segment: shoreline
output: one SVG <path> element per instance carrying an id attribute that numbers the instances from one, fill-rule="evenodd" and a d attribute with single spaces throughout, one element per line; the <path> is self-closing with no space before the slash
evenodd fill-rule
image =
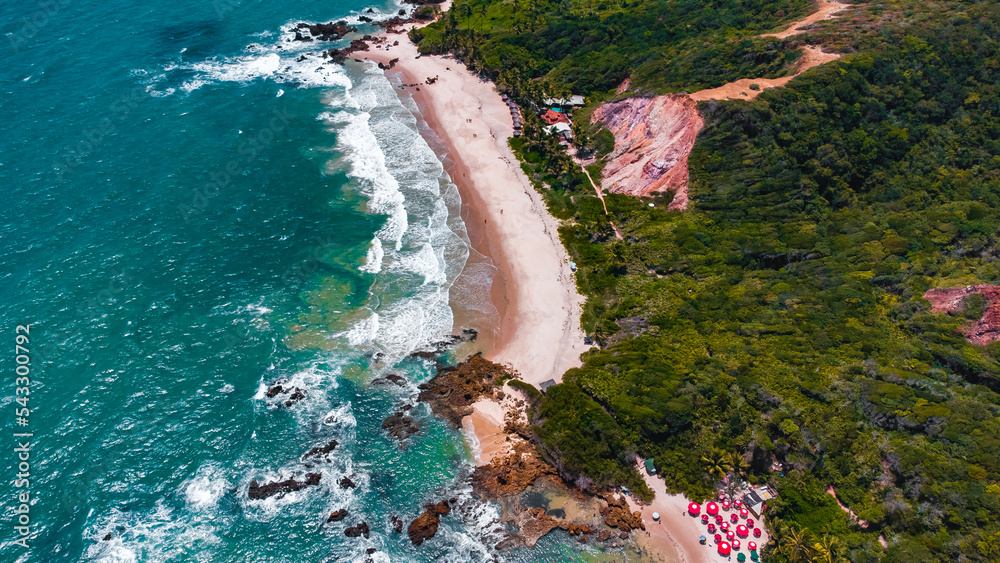
<path id="1" fill-rule="evenodd" d="M 400 59 L 386 73 L 401 73 L 404 84 L 419 84 L 405 89 L 419 109 L 422 118 L 448 151 L 445 166 L 462 199 L 462 209 L 472 248 L 491 259 L 497 270 L 490 293 L 501 321 L 495 342 L 484 344 L 484 355 L 490 360 L 513 367 L 524 381 L 536 386 L 550 379 L 559 382 L 566 370 L 581 365 L 579 357 L 586 349 L 580 318 L 584 299 L 577 291 L 568 256 L 558 236 L 558 221 L 549 214 L 544 202 L 525 175 L 506 141 L 514 135 L 510 111 L 490 82 L 473 75 L 459 60 L 433 55 L 420 56 L 416 48 L 405 35 L 387 34 L 389 38 L 399 37 L 399 45 L 377 45 L 371 50 L 352 54 L 355 58 L 388 64 L 391 59 Z M 427 79 L 437 77 L 435 84 L 426 84 Z"/>

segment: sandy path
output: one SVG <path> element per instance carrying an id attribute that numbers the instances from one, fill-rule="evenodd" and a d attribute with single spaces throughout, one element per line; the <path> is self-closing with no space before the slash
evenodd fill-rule
<path id="1" fill-rule="evenodd" d="M 580 321 L 583 298 L 577 292 L 569 258 L 558 237 L 558 222 L 550 215 L 540 195 L 535 191 L 506 142 L 514 134 L 510 111 L 490 82 L 479 79 L 455 59 L 436 56 L 419 56 L 415 46 L 403 35 L 389 35 L 390 44 L 398 37 L 400 45 L 377 48 L 357 56 L 383 62 L 399 58 L 391 72 L 402 72 L 404 84 L 420 83 L 419 87 L 408 88 L 429 126 L 451 150 L 449 171 L 471 213 L 465 222 L 485 234 L 479 251 L 490 256 L 499 271 L 494 283 L 502 290 L 492 293 L 501 315 L 500 334 L 489 359 L 515 367 L 525 381 L 537 385 L 549 379 L 560 381 L 564 371 L 581 364 L 579 357 L 585 349 Z M 438 77 L 433 85 L 424 84 L 431 77 Z"/>
<path id="2" fill-rule="evenodd" d="M 798 62 L 797 69 L 793 75 L 775 79 L 741 79 L 716 88 L 702 90 L 689 95 L 694 101 L 717 100 L 727 100 L 740 99 L 751 100 L 757 97 L 763 90 L 784 86 L 794 78 L 811 68 L 839 59 L 843 55 L 835 53 L 825 53 L 817 46 L 803 46 L 803 53 Z M 758 85 L 759 89 L 753 90 L 749 87 L 753 84 Z"/>
<path id="3" fill-rule="evenodd" d="M 850 7 L 850 5 L 832 0 L 818 0 L 818 10 L 805 18 L 794 23 L 781 32 L 767 34 L 763 34 L 762 37 L 770 37 L 785 38 L 805 32 L 802 28 L 824 20 L 830 19 L 840 12 Z"/>

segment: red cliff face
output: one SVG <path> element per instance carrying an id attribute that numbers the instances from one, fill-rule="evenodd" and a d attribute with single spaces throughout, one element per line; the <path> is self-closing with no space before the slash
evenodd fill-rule
<path id="1" fill-rule="evenodd" d="M 977 293 L 983 295 L 985 308 L 983 316 L 972 324 L 965 332 L 966 338 L 971 344 L 984 345 L 1000 340 L 1000 286 L 981 285 L 958 288 L 940 289 L 931 289 L 924 294 L 924 298 L 930 301 L 932 305 L 932 311 L 944 313 L 954 313 L 963 311 L 965 297 Z"/>
<path id="2" fill-rule="evenodd" d="M 604 169 L 602 187 L 610 192 L 641 196 L 654 192 L 673 191 L 675 195 L 669 209 L 686 209 L 688 202 L 688 157 L 703 123 L 695 101 L 684 95 L 667 95 L 656 97 L 635 97 L 601 105 L 592 115 L 593 122 L 602 122 L 615 136 L 615 149 L 607 158 L 608 162 Z"/>

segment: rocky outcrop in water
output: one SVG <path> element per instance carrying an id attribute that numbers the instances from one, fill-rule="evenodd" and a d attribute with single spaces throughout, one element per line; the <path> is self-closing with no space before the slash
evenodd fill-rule
<path id="1" fill-rule="evenodd" d="M 412 435 L 417 434 L 420 429 L 412 417 L 406 415 L 406 409 L 398 411 L 384 420 L 381 427 L 399 441 L 403 441 Z"/>
<path id="2" fill-rule="evenodd" d="M 451 508 L 447 501 L 443 500 L 435 504 L 426 504 L 424 512 L 409 524 L 407 531 L 413 545 L 418 546 L 435 535 L 438 529 L 441 515 L 446 515 L 451 512 Z"/>
<path id="3" fill-rule="evenodd" d="M 444 418 L 455 427 L 459 427 L 463 417 L 472 413 L 472 405 L 482 397 L 495 395 L 497 388 L 496 381 L 510 371 L 505 367 L 487 360 L 480 355 L 476 355 L 454 367 L 442 367 L 431 381 L 419 386 L 420 392 L 418 399 L 429 404 L 433 412 Z"/>
<path id="4" fill-rule="evenodd" d="M 346 476 L 345 476 L 338 481 L 339 486 L 343 489 L 356 488 L 356 484 L 353 480 Z"/>
<path id="5" fill-rule="evenodd" d="M 384 377 L 372 380 L 372 385 L 383 385 L 394 384 L 398 386 L 404 386 L 406 383 L 406 379 L 403 377 L 396 374 L 389 374 Z"/>
<path id="6" fill-rule="evenodd" d="M 328 523 L 333 522 L 338 522 L 342 520 L 348 516 L 349 512 L 345 509 L 341 508 L 341 509 L 331 513 L 327 520 Z"/>
<path id="7" fill-rule="evenodd" d="M 947 313 L 951 314 L 964 312 L 967 301 L 971 296 L 977 294 L 983 297 L 983 314 L 979 319 L 973 320 L 971 324 L 965 331 L 966 339 L 973 344 L 983 346 L 1000 340 L 1000 286 L 986 285 L 978 285 L 964 287 L 928 290 L 923 297 L 931 302 L 933 312 Z"/>
<path id="8" fill-rule="evenodd" d="M 299 23 L 296 27 L 296 34 L 294 40 L 299 41 L 313 41 L 311 40 L 334 41 L 339 40 L 349 33 L 357 31 L 357 29 L 348 25 L 346 21 L 339 21 L 337 22 L 319 23 L 315 24 Z M 302 35 L 303 32 L 308 32 L 309 35 Z"/>
<path id="9" fill-rule="evenodd" d="M 348 47 L 341 49 L 329 49 L 323 53 L 323 58 L 330 58 L 333 63 L 341 64 L 345 62 L 349 55 L 359 51 L 369 51 L 369 46 L 367 40 L 363 38 L 361 39 L 353 39 Z"/>
<path id="10" fill-rule="evenodd" d="M 280 395 L 288 395 L 288 399 L 283 403 L 286 408 L 291 407 L 307 396 L 305 391 L 297 387 L 291 386 L 285 387 L 287 380 L 277 380 L 266 390 L 266 397 L 272 399 Z"/>
<path id="11" fill-rule="evenodd" d="M 333 440 L 325 445 L 312 448 L 301 457 L 303 461 L 311 458 L 320 457 L 324 457 L 335 449 L 339 444 L 337 440 Z M 329 461 L 328 457 L 326 461 Z"/>
<path id="12" fill-rule="evenodd" d="M 294 479 L 289 479 L 284 481 L 260 484 L 255 480 L 250 483 L 248 493 L 249 499 L 265 499 L 275 495 L 282 494 L 299 490 L 309 486 L 314 486 L 319 484 L 321 479 L 321 473 L 307 473 L 305 481 L 298 481 Z"/>
<path id="13" fill-rule="evenodd" d="M 344 530 L 344 534 L 348 537 L 358 537 L 363 535 L 366 539 L 370 537 L 370 532 L 369 525 L 364 521 L 354 526 L 349 527 Z"/>
<path id="14" fill-rule="evenodd" d="M 556 528 L 560 527 L 560 521 L 547 514 L 543 508 L 532 508 L 518 512 L 512 519 L 518 529 L 518 533 L 513 535 L 501 542 L 495 547 L 499 550 L 520 547 L 534 547 L 539 539 Z"/>
<path id="15" fill-rule="evenodd" d="M 514 447 L 512 452 L 505 457 L 493 459 L 488 465 L 476 467 L 472 478 L 474 491 L 483 497 L 489 499 L 496 499 L 506 495 L 516 494 L 524 490 L 537 479 L 545 475 L 556 476 L 557 472 L 551 465 L 539 458 L 533 446 L 525 442 L 519 442 Z"/>
<path id="16" fill-rule="evenodd" d="M 674 192 L 674 197 L 669 209 L 686 209 L 688 202 L 688 158 L 697 135 L 704 123 L 697 110 L 697 103 L 687 96 L 673 94 L 657 97 L 634 97 L 604 104 L 597 108 L 592 115 L 593 122 L 603 124 L 615 135 L 615 149 L 608 155 L 601 187 L 612 192 L 645 197 L 655 192 Z"/>

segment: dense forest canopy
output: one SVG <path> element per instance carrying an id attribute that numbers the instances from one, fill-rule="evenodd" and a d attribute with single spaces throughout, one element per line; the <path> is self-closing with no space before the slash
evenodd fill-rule
<path id="1" fill-rule="evenodd" d="M 715 87 L 744 76 L 773 78 L 787 74 L 798 54 L 782 40 L 756 37 L 810 12 L 809 0 L 674 0 L 666 2 L 659 0 L 458 0 L 442 20 L 416 32 L 422 52 L 460 51 L 475 61 L 475 65 L 496 78 L 502 74 L 527 79 L 543 79 L 546 89 L 589 95 L 613 90 L 636 69 L 637 85 L 658 91 Z"/>
<path id="2" fill-rule="evenodd" d="M 631 462 L 635 455 L 654 458 L 670 488 L 700 499 L 713 495 L 723 476 L 734 473 L 779 489 L 768 520 L 782 549 L 769 546 L 772 561 L 803 561 L 822 553 L 855 561 L 999 561 L 1000 552 L 1000 343 L 972 346 L 960 331 L 983 311 L 982 299 L 969 299 L 959 315 L 933 313 L 923 295 L 928 288 L 1000 283 L 1000 7 L 995 2 L 898 0 L 865 4 L 860 19 L 822 27 L 792 43 L 752 38 L 809 11 L 801 1 L 461 2 L 421 37 L 424 50 L 451 50 L 528 100 L 542 89 L 606 97 L 626 76 L 650 91 L 690 91 L 736 78 L 787 72 L 787 54 L 803 41 L 834 46 L 847 54 L 751 101 L 701 103 L 705 124 L 689 160 L 691 206 L 687 212 L 665 212 L 664 200 L 608 195 L 606 217 L 588 182 L 529 118 L 525 137 L 512 143 L 555 214 L 567 221 L 560 234 L 578 264 L 577 283 L 587 298 L 584 326 L 602 344 L 545 394 L 536 412 L 535 433 L 563 475 L 594 489 L 621 483 L 647 493 Z M 829 489 L 864 522 L 863 528 L 838 507 Z M 609 218 L 625 238 L 614 238 Z"/>

